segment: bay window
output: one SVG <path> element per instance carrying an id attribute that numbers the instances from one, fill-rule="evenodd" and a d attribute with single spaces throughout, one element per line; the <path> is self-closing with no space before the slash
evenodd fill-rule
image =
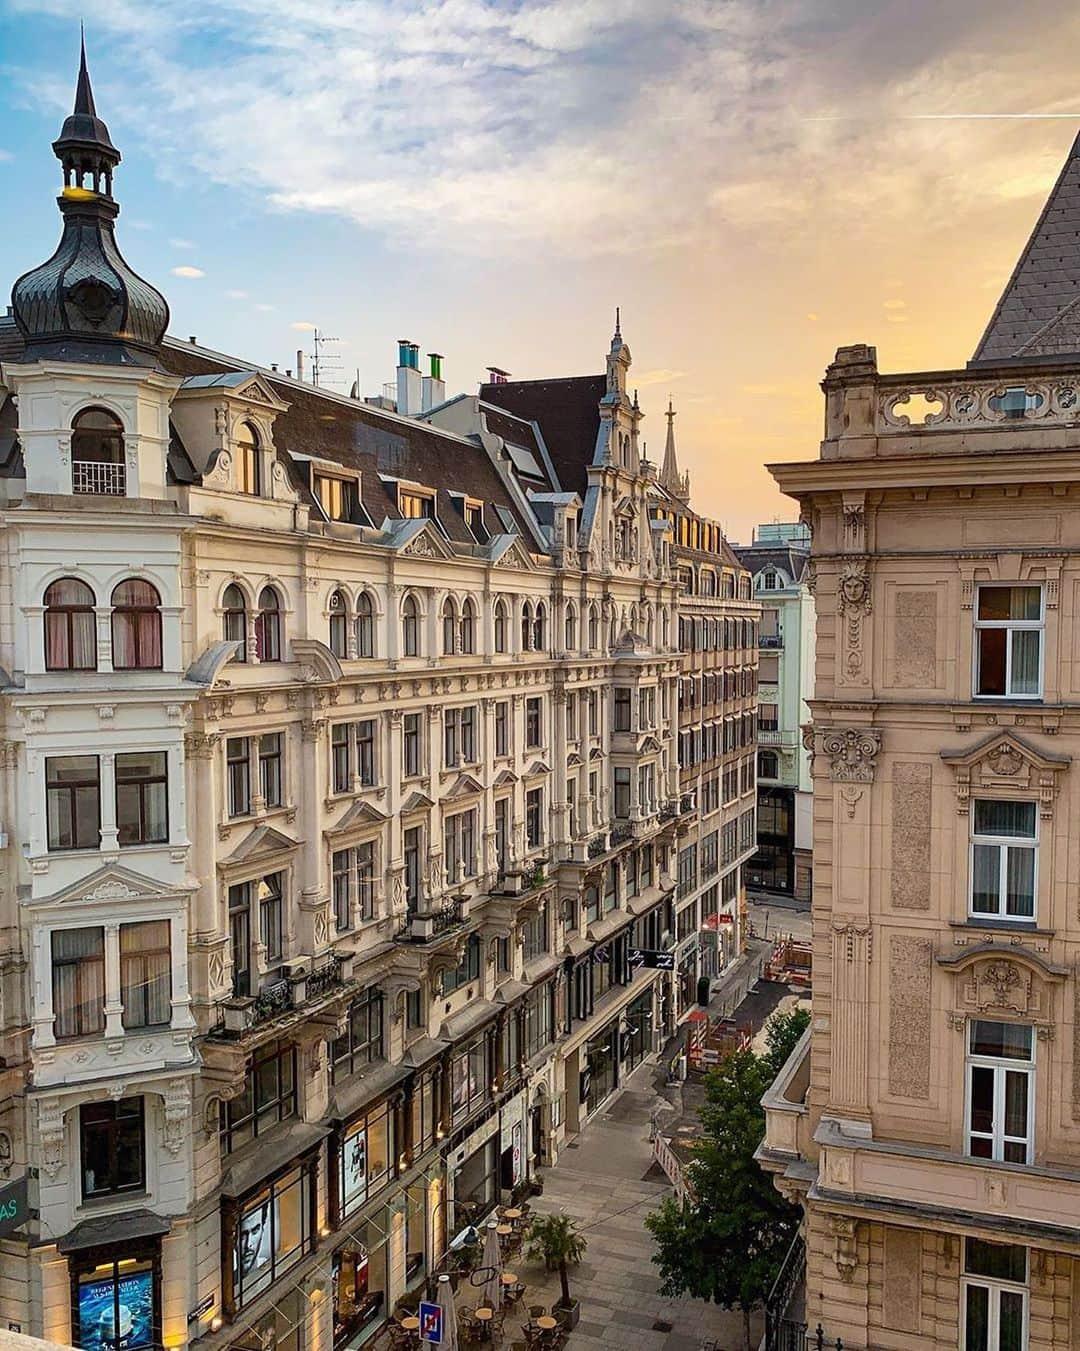
<path id="1" fill-rule="evenodd" d="M 119 843 L 121 847 L 166 842 L 169 836 L 168 823 L 167 760 L 166 752 L 117 753 L 115 760 L 116 817 Z"/>
<path id="2" fill-rule="evenodd" d="M 96 849 L 100 843 L 100 772 L 99 757 L 92 755 L 48 757 L 46 763 L 47 845 L 50 851 L 77 849 Z"/>
<path id="3" fill-rule="evenodd" d="M 51 934 L 52 985 L 55 1038 L 61 1040 L 103 1033 L 105 1025 L 105 948 L 103 927 L 94 927 L 56 930 Z"/>

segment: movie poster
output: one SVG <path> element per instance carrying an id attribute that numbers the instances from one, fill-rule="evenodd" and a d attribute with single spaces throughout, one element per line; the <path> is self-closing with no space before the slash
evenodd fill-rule
<path id="1" fill-rule="evenodd" d="M 85 1279 L 80 1281 L 78 1296 L 79 1344 L 83 1351 L 131 1351 L 153 1345 L 153 1272 L 148 1268 L 103 1279 Z"/>
<path id="2" fill-rule="evenodd" d="M 342 1207 L 347 1210 L 351 1205 L 365 1196 L 367 1181 L 367 1146 L 366 1125 L 356 1130 L 353 1134 L 345 1137 L 342 1147 Z"/>

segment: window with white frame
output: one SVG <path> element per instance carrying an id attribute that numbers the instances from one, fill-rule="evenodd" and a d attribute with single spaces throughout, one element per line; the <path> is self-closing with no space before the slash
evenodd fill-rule
<path id="1" fill-rule="evenodd" d="M 104 1033 L 106 1001 L 121 1005 L 123 1029 L 129 1031 L 170 1025 L 172 1014 L 172 962 L 169 919 L 123 923 L 108 936 L 102 925 L 54 930 L 50 937 L 54 1035 L 60 1041 Z M 107 961 L 107 944 L 114 943 L 115 957 Z"/>
<path id="2" fill-rule="evenodd" d="M 374 917 L 375 863 L 375 845 L 371 841 L 351 847 L 333 852 L 331 861 L 332 887 L 332 899 L 337 932 L 343 932 L 353 927 L 354 923 L 362 923 Z"/>
<path id="3" fill-rule="evenodd" d="M 968 1121 L 967 1153 L 972 1157 L 1024 1164 L 1031 1162 L 1033 1151 L 1034 1097 L 1034 1032 L 1032 1026 L 974 1018 L 968 1025 L 967 1107 Z"/>
<path id="4" fill-rule="evenodd" d="M 1028 1251 L 1024 1246 L 998 1243 L 967 1236 L 964 1241 L 963 1308 L 963 1351 L 1026 1351 L 1028 1343 Z"/>
<path id="5" fill-rule="evenodd" d="M 1042 693 L 1044 606 L 1043 588 L 1037 585 L 1019 586 L 982 586 L 978 588 L 976 611 L 975 695 L 980 696 L 1015 698 L 1039 698 Z"/>
<path id="6" fill-rule="evenodd" d="M 1036 906 L 1038 824 L 1036 803 L 1032 802 L 998 801 L 978 799 L 972 803 L 971 827 L 970 912 L 973 917 L 991 917 L 1005 921 L 1030 921 L 1035 918 Z"/>

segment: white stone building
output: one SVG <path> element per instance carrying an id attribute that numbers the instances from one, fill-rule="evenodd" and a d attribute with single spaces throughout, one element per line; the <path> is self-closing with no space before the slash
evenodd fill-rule
<path id="1" fill-rule="evenodd" d="M 113 237 L 115 148 L 96 113 L 84 64 L 74 110 L 54 148 L 64 167 L 63 236 L 54 257 L 14 283 L 11 318 L 0 320 L 0 849 L 0 1034 L 7 1091 L 0 1102 L 0 1172 L 31 1178 L 32 1225 L 0 1240 L 0 1315 L 28 1332 L 85 1347 L 362 1347 L 443 1260 L 448 1237 L 523 1186 L 676 1026 L 670 973 L 652 962 L 673 950 L 676 841 L 684 816 L 677 754 L 680 605 L 669 494 L 638 448 L 641 409 L 626 389 L 631 354 L 617 329 L 602 377 L 584 377 L 526 418 L 482 394 L 436 404 L 437 381 L 400 416 L 166 336 L 166 300 L 125 265 Z M 716 541 L 719 614 L 745 581 Z M 724 662 L 753 670 L 757 640 L 749 620 Z"/>

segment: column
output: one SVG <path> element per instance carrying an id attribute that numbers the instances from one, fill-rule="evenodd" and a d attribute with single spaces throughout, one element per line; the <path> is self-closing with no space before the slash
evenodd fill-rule
<path id="1" fill-rule="evenodd" d="M 119 921 L 104 924 L 105 957 L 105 1000 L 104 1004 L 105 1022 L 105 1039 L 123 1037 L 122 1017 L 123 1009 L 120 986 L 121 982 L 120 972 Z"/>

